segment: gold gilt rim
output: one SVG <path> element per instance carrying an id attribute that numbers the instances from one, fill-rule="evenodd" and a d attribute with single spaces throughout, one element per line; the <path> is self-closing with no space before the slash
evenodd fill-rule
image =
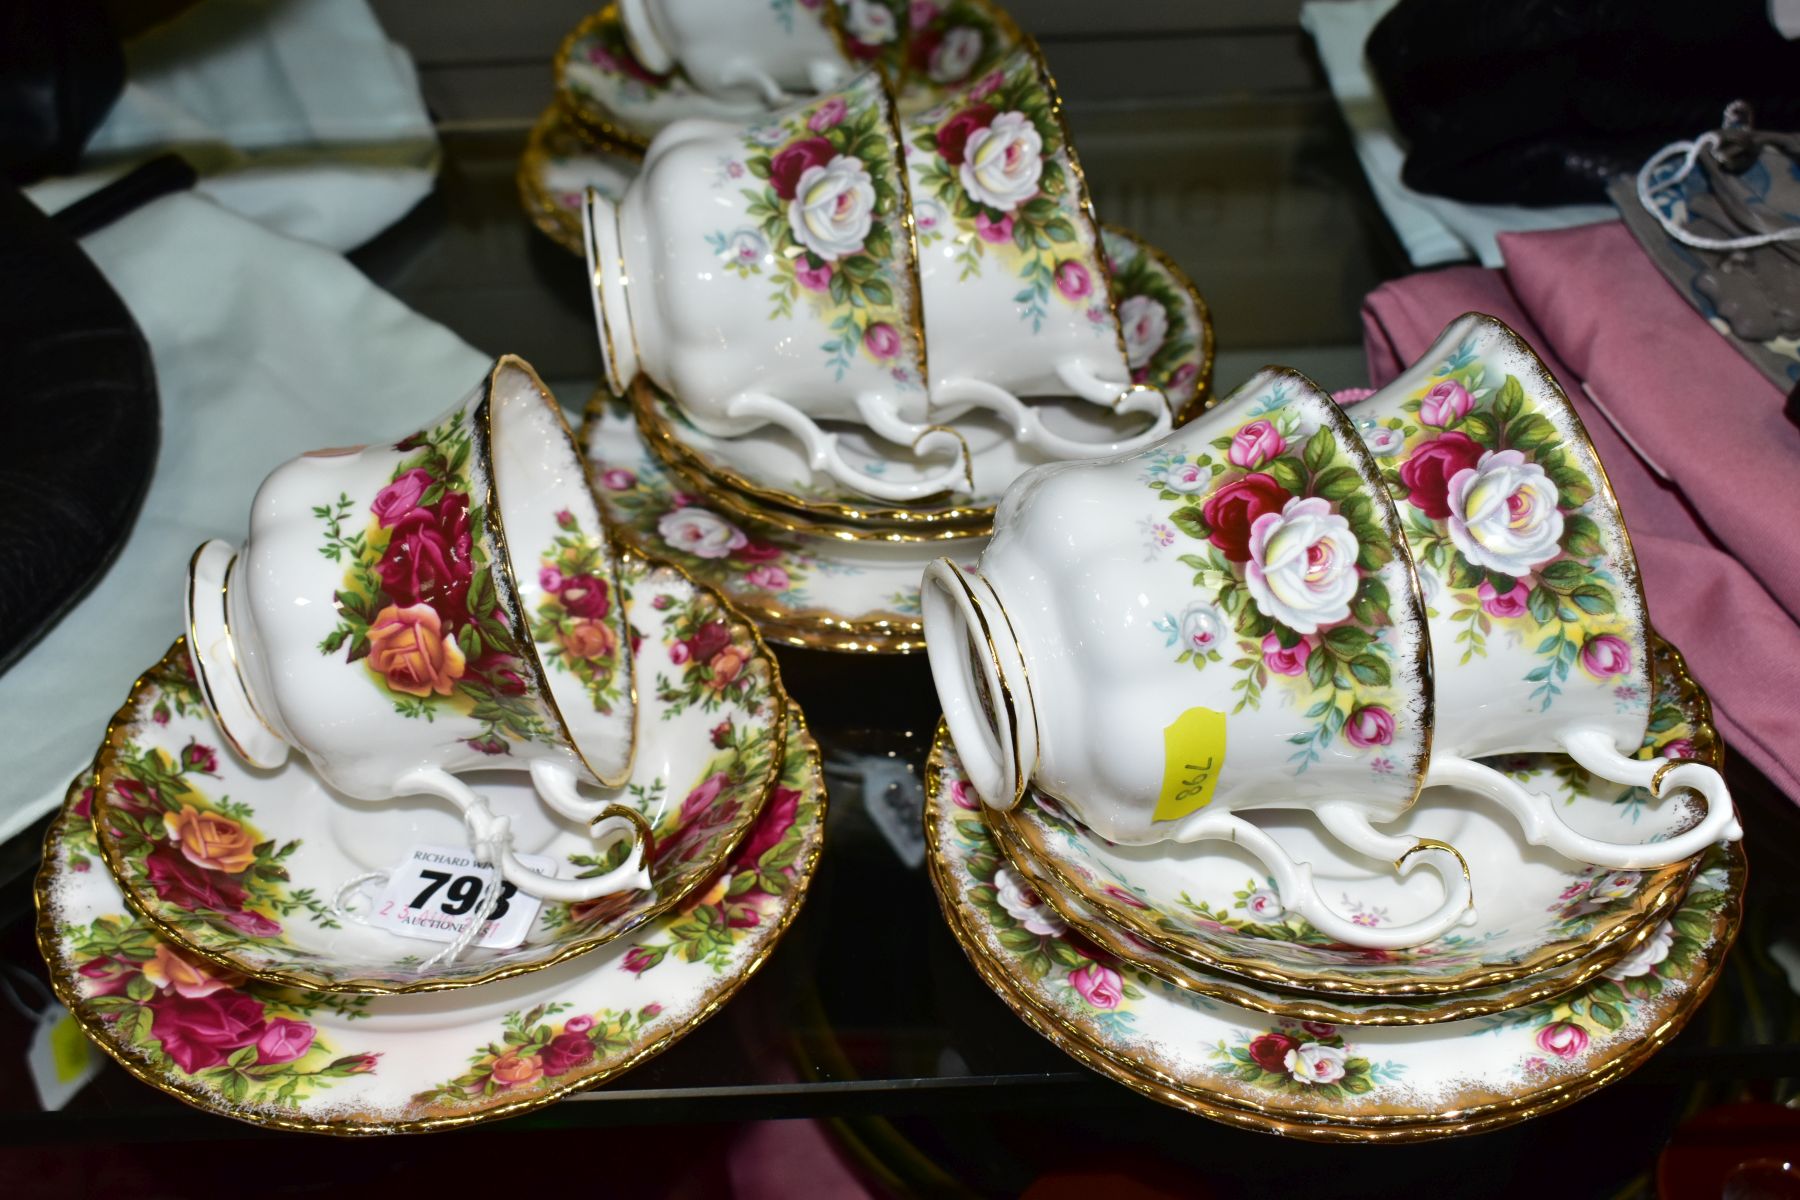
<path id="1" fill-rule="evenodd" d="M 193 1107 L 261 1127 L 351 1137 L 444 1130 L 486 1123 L 545 1107 L 577 1091 L 597 1087 L 654 1058 L 710 1018 L 756 975 L 792 924 L 810 890 L 823 845 L 823 830 L 829 804 L 821 753 L 797 704 L 785 707 L 808 754 L 807 778 L 817 797 L 817 813 L 790 892 L 793 900 L 778 915 L 763 946 L 709 999 L 685 1020 L 606 1068 L 578 1076 L 551 1090 L 486 1110 L 441 1117 L 347 1125 L 342 1118 L 335 1121 L 223 1109 L 215 1095 L 181 1087 L 112 1041 L 103 1018 L 87 1009 L 77 987 L 57 965 L 62 961 L 50 894 L 62 836 L 63 818 L 54 819 L 46 836 L 43 859 L 35 883 L 36 938 L 54 992 L 90 1040 L 136 1079 Z M 65 809 L 77 801 L 85 774 L 76 778 L 65 797 Z"/>
<path id="2" fill-rule="evenodd" d="M 659 393 L 642 375 L 632 389 L 631 403 L 646 442 L 660 460 L 710 498 L 719 495 L 717 487 L 733 493 L 723 504 L 735 505 L 744 519 L 786 530 L 849 540 L 926 541 L 989 535 L 997 503 L 934 509 L 807 498 L 752 480 L 731 466 L 707 458 L 680 438 L 658 406 Z M 1109 224 L 1102 227 L 1152 257 L 1174 285 L 1184 291 L 1194 305 L 1201 358 L 1191 394 L 1174 407 L 1177 426 L 1217 404 L 1220 398 L 1211 391 L 1216 339 L 1209 308 L 1189 275 L 1153 244 L 1125 227 Z M 945 530 L 937 533 L 909 532 L 922 527 Z"/>
<path id="3" fill-rule="evenodd" d="M 1705 968 L 1652 1030 L 1621 1042 L 1622 1053 L 1584 1076 L 1550 1085 L 1525 1096 L 1466 1104 L 1434 1100 L 1431 1114 L 1388 1109 L 1372 1114 L 1288 1110 L 1230 1096 L 1138 1064 L 1127 1052 L 1112 1048 L 1026 994 L 1014 982 L 1009 971 L 991 959 L 979 936 L 971 929 L 940 842 L 936 810 L 942 799 L 937 783 L 941 752 L 935 746 L 927 767 L 926 833 L 929 874 L 951 933 L 986 984 L 1033 1029 L 1083 1064 L 1152 1098 L 1226 1123 L 1315 1140 L 1404 1142 L 1455 1136 L 1501 1127 L 1558 1109 L 1628 1074 L 1679 1033 L 1716 985 L 1722 960 L 1736 938 L 1742 917 L 1742 898 L 1747 865 L 1740 842 L 1729 847 L 1731 877 L 1727 887 L 1728 901 L 1705 953 Z"/>
<path id="4" fill-rule="evenodd" d="M 803 648 L 843 653 L 912 654 L 924 649 L 922 616 L 888 611 L 872 611 L 852 618 L 822 608 L 790 609 L 770 601 L 740 596 L 732 598 L 732 604 L 756 622 L 766 640 Z M 659 557 L 656 551 L 643 545 L 640 534 L 624 522 L 611 521 L 613 537 L 634 552 L 647 557 Z M 595 390 L 586 409 L 581 440 L 584 449 L 592 444 L 589 427 L 600 418 L 605 403 L 611 398 L 603 386 Z M 588 460 L 590 473 L 596 464 L 590 455 Z"/>
<path id="5" fill-rule="evenodd" d="M 116 758 L 134 727 L 140 692 L 151 684 L 150 675 L 178 654 L 185 654 L 185 639 L 179 639 L 162 661 L 134 682 L 128 698 L 110 721 L 104 741 L 94 759 L 95 797 L 92 812 L 100 854 L 119 885 L 129 911 L 150 924 L 163 939 L 225 970 L 271 984 L 326 994 L 397 995 L 456 990 L 536 972 L 589 952 L 637 930 L 683 902 L 725 865 L 752 827 L 779 783 L 787 728 L 786 716 L 800 712 L 782 685 L 779 663 L 753 622 L 741 614 L 721 592 L 694 579 L 680 564 L 626 549 L 628 556 L 645 564 L 647 571 L 669 570 L 719 602 L 734 633 L 747 633 L 769 667 L 771 699 L 775 709 L 772 764 L 755 801 L 733 818 L 734 829 L 713 857 L 710 870 L 697 872 L 689 884 L 660 898 L 629 925 L 563 945 L 544 958 L 498 966 L 483 973 L 452 979 L 425 979 L 405 984 L 373 979 L 332 979 L 309 971 L 250 967 L 223 950 L 201 946 L 141 899 L 138 886 L 129 882 L 118 848 L 102 828 L 103 814 L 111 808 L 111 781 L 116 775 Z"/>
<path id="6" fill-rule="evenodd" d="M 1608 960 L 1577 959 L 1571 966 L 1528 978 L 1529 987 L 1479 995 L 1466 994 L 1426 1007 L 1420 1002 L 1374 1000 L 1354 1007 L 1338 1007 L 1328 996 L 1314 994 L 1285 997 L 1253 989 L 1242 981 L 1185 965 L 1167 955 L 1161 961 L 1144 957 L 1116 927 L 1102 919 L 1074 914 L 1068 897 L 1059 890 L 1043 868 L 1001 824 L 987 818 L 989 831 L 1011 865 L 1065 923 L 1110 953 L 1174 987 L 1273 1016 L 1359 1026 L 1419 1026 L 1491 1015 L 1562 995 L 1585 984 L 1613 964 Z M 1664 895 L 1651 919 L 1627 941 L 1627 953 L 1649 938 L 1655 931 L 1657 919 L 1682 897 L 1672 893 Z"/>
<path id="7" fill-rule="evenodd" d="M 1680 901 L 1699 865 L 1699 855 L 1655 870 L 1631 909 L 1619 912 L 1608 926 L 1579 940 L 1551 943 L 1520 963 L 1504 966 L 1473 966 L 1450 978 L 1379 980 L 1327 970 L 1302 975 L 1270 961 L 1231 958 L 1192 940 L 1166 933 L 1134 909 L 1120 904 L 1061 869 L 1033 836 L 1016 809 L 993 817 L 1026 845 L 1055 882 L 1056 888 L 1073 894 L 1094 911 L 1096 919 L 1109 921 L 1137 938 L 1188 963 L 1280 989 L 1324 995 L 1376 998 L 1411 998 L 1439 996 L 1512 983 L 1585 959 L 1607 966 L 1621 958 L 1656 917 Z M 1679 651 L 1652 631 L 1656 650 L 1669 656 L 1669 667 L 1683 685 L 1682 694 L 1693 701 L 1698 732 L 1697 745 L 1714 768 L 1723 770 L 1722 745 L 1711 722 L 1711 707 L 1705 693 L 1687 673 Z"/>
<path id="8" fill-rule="evenodd" d="M 1572 401 L 1543 360 L 1528 342 L 1503 321 L 1489 314 L 1471 311 L 1458 318 L 1452 325 L 1467 321 L 1490 327 L 1517 352 L 1533 365 L 1538 373 L 1544 402 L 1556 405 L 1565 416 L 1589 474 L 1610 511 L 1623 547 L 1617 562 L 1624 586 L 1636 601 L 1638 634 L 1645 650 L 1646 687 L 1653 698 L 1656 693 L 1657 654 L 1651 642 L 1660 640 L 1650 622 L 1649 608 L 1635 549 L 1625 519 L 1624 512 L 1596 447 Z"/>
<path id="9" fill-rule="evenodd" d="M 577 215 L 557 205 L 543 182 L 547 174 L 552 140 L 559 136 L 580 138 L 592 153 L 636 160 L 643 152 L 607 135 L 589 132 L 576 126 L 564 107 L 554 102 L 542 111 L 532 127 L 515 173 L 515 181 L 522 206 L 533 225 L 558 245 L 578 257 L 583 253 L 581 221 Z"/>
<path id="10" fill-rule="evenodd" d="M 575 44 L 590 33 L 606 25 L 616 25 L 620 22 L 617 3 L 608 3 L 576 24 L 559 44 L 552 61 L 552 77 L 556 92 L 556 102 L 568 117 L 584 134 L 619 144 L 628 151 L 641 156 L 651 140 L 648 136 L 619 122 L 618 117 L 596 100 L 581 98 L 570 85 L 567 78 L 567 68 Z"/>

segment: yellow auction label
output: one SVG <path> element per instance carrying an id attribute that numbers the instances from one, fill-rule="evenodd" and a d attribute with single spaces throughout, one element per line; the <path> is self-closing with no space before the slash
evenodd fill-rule
<path id="1" fill-rule="evenodd" d="M 1204 707 L 1194 707 L 1185 711 L 1164 729 L 1165 763 L 1158 803 L 1153 815 L 1155 820 L 1170 820 L 1184 817 L 1206 806 L 1212 801 L 1226 752 L 1226 714 Z"/>

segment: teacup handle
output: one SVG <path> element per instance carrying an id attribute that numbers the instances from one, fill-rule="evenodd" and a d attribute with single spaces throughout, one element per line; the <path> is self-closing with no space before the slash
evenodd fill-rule
<path id="1" fill-rule="evenodd" d="M 1117 398 L 1113 409 L 1121 415 L 1145 415 L 1153 418 L 1151 427 L 1130 437 L 1107 441 L 1072 440 L 1052 432 L 1043 422 L 1040 413 L 1013 393 L 989 381 L 966 377 L 945 380 L 932 389 L 933 406 L 964 404 L 991 411 L 1008 423 L 1017 442 L 1040 449 L 1047 455 L 1061 460 L 1105 457 L 1130 452 L 1163 439 L 1173 426 L 1173 418 L 1166 395 L 1153 387 L 1133 387 Z"/>
<path id="2" fill-rule="evenodd" d="M 888 402 L 864 397 L 857 398 L 858 409 L 871 431 L 888 440 L 910 445 L 915 454 L 925 458 L 942 449 L 955 456 L 941 471 L 909 484 L 890 483 L 857 468 L 842 456 L 837 435 L 824 430 L 817 422 L 790 403 L 765 393 L 744 393 L 732 398 L 726 407 L 726 417 L 759 419 L 791 433 L 803 445 L 810 467 L 859 492 L 882 500 L 911 501 L 944 492 L 966 494 L 972 490 L 971 457 L 967 444 L 958 433 L 943 426 L 915 426 L 904 423 Z"/>
<path id="3" fill-rule="evenodd" d="M 463 812 L 474 836 L 487 843 L 503 878 L 530 895 L 561 902 L 580 902 L 622 891 L 647 889 L 652 885 L 647 864 L 652 847 L 648 824 L 641 816 L 621 805 L 600 811 L 592 832 L 597 842 L 607 846 L 622 836 L 629 836 L 635 844 L 628 859 L 618 867 L 597 877 L 581 879 L 562 879 L 539 872 L 520 860 L 514 850 L 508 818 L 495 815 L 485 799 L 457 777 L 439 768 L 421 768 L 397 780 L 397 791 L 437 795 L 457 805 Z M 533 769 L 534 783 L 539 773 Z"/>
<path id="4" fill-rule="evenodd" d="M 1283 906 L 1307 920 L 1320 933 L 1344 944 L 1371 949 L 1398 949 L 1424 944 L 1476 919 L 1472 901 L 1472 887 L 1466 863 L 1454 848 L 1442 842 L 1380 834 L 1369 826 L 1363 812 L 1349 805 L 1327 805 L 1316 810 L 1326 828 L 1356 849 L 1390 860 L 1401 875 L 1408 874 L 1420 864 L 1431 868 L 1443 882 L 1444 902 L 1431 915 L 1411 923 L 1377 926 L 1360 924 L 1326 904 L 1313 881 L 1311 864 L 1296 861 L 1264 830 L 1232 812 L 1198 813 L 1176 830 L 1176 841 L 1223 840 L 1241 846 L 1258 859 L 1274 881 Z"/>
<path id="5" fill-rule="evenodd" d="M 1736 841 L 1743 836 L 1725 780 L 1710 765 L 1686 760 L 1643 761 L 1622 756 L 1606 735 L 1587 729 L 1563 735 L 1564 745 L 1571 757 L 1587 771 L 1611 781 L 1646 788 L 1659 800 L 1672 789 L 1691 788 L 1705 799 L 1708 811 L 1696 826 L 1663 842 L 1615 843 L 1591 838 L 1570 827 L 1557 812 L 1554 800 L 1544 794 L 1531 792 L 1493 768 L 1471 760 L 1449 756 L 1434 756 L 1425 786 L 1444 784 L 1463 787 L 1495 800 L 1516 818 L 1528 844 L 1545 846 L 1573 860 L 1612 869 L 1631 870 L 1658 868 L 1688 858 L 1720 841 Z"/>

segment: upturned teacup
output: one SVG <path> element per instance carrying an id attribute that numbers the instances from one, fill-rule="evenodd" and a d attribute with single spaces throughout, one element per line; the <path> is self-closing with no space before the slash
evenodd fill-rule
<path id="1" fill-rule="evenodd" d="M 773 423 L 797 437 L 815 468 L 868 494 L 901 501 L 968 488 L 967 451 L 957 434 L 928 424 L 927 373 L 915 254 L 892 104 L 876 74 L 866 73 L 843 90 L 744 127 L 699 119 L 674 123 L 652 142 L 641 172 L 616 205 L 590 189 L 584 208 L 585 243 L 607 383 L 620 396 L 640 371 L 677 400 L 692 422 L 714 436 L 734 437 Z M 905 485 L 891 485 L 846 461 L 824 421 L 852 421 L 927 456 L 946 450 L 953 460 Z"/>
<path id="2" fill-rule="evenodd" d="M 1722 777 L 1709 765 L 1671 760 L 1650 764 L 1631 757 L 1654 715 L 1646 604 L 1623 516 L 1581 420 L 1549 371 L 1517 334 L 1494 318 L 1472 312 L 1452 323 L 1419 361 L 1352 411 L 1402 515 L 1401 523 L 1420 577 L 1436 665 L 1437 711 L 1433 760 L 1530 751 L 1564 751 L 1594 775 L 1664 797 L 1681 788 L 1696 791 L 1706 803 L 1706 816 L 1682 834 L 1649 845 L 1599 842 L 1568 827 L 1549 798 L 1524 792 L 1495 793 L 1512 808 L 1530 841 L 1592 864 L 1624 869 L 1664 866 L 1741 833 Z"/>
<path id="3" fill-rule="evenodd" d="M 633 56 L 649 70 L 662 75 L 679 69 L 697 90 L 724 100 L 755 100 L 772 107 L 791 102 L 797 93 L 828 92 L 842 85 L 854 72 L 832 24 L 842 18 L 832 9 L 832 0 L 780 0 L 774 3 L 720 3 L 716 0 L 619 0 L 619 19 Z M 878 24 L 891 14 L 862 0 L 853 15 L 863 25 Z M 879 9 L 879 15 L 864 14 L 863 6 Z"/>
<path id="4" fill-rule="evenodd" d="M 925 574 L 921 603 L 931 667 L 954 743 L 984 803 L 1003 810 L 1018 803 L 1032 784 L 1108 841 L 1131 844 L 1218 839 L 1239 843 L 1264 862 L 1288 906 L 1348 945 L 1395 947 L 1427 942 L 1469 918 L 1471 888 L 1461 856 L 1451 846 L 1377 832 L 1371 825 L 1404 814 L 1428 780 L 1432 722 L 1430 659 L 1423 608 L 1379 468 L 1338 406 L 1298 373 L 1270 369 L 1153 449 L 1099 461 L 1048 464 L 1025 473 L 997 507 L 994 536 L 972 572 L 940 559 Z M 1435 913 L 1411 923 L 1371 928 L 1322 901 L 1309 871 L 1240 813 L 1257 807 L 1309 807 L 1340 842 L 1408 870 L 1425 863 L 1443 879 L 1445 900 Z"/>
<path id="5" fill-rule="evenodd" d="M 1063 458 L 1099 457 L 1149 445 L 1167 434 L 1173 418 L 1163 393 L 1134 380 L 1124 329 L 1112 295 L 1100 231 L 1051 76 L 1035 44 L 1028 41 L 951 99 L 900 120 L 919 255 L 926 337 L 930 350 L 932 412 L 947 421 L 972 407 L 992 409 L 1014 427 L 1017 438 Z M 1109 441 L 1080 441 L 1050 432 L 1023 397 L 1070 396 L 1147 418 L 1146 427 Z"/>
<path id="6" fill-rule="evenodd" d="M 635 739 L 635 679 L 615 559 L 577 448 L 556 402 L 527 364 L 511 356 L 500 359 L 476 388 L 438 421 L 393 443 L 309 453 L 278 467 L 257 491 L 245 543 L 205 542 L 193 557 L 186 603 L 191 652 L 207 704 L 233 750 L 253 766 L 275 767 L 297 748 L 329 785 L 358 800 L 434 794 L 462 808 L 476 847 L 491 853 L 505 878 L 530 894 L 572 902 L 649 884 L 645 824 L 632 810 L 581 797 L 577 783 L 616 786 L 628 778 Z M 563 815 L 594 822 L 596 838 L 634 837 L 635 850 L 619 868 L 581 881 L 543 876 L 516 858 L 507 825 L 459 775 L 496 768 L 529 770 L 541 799 Z"/>

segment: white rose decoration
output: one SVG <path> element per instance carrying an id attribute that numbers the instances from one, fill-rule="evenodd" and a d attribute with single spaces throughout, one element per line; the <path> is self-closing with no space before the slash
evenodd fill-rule
<path id="1" fill-rule="evenodd" d="M 788 212 L 788 221 L 797 239 L 820 258 L 831 262 L 861 250 L 872 226 L 875 193 L 870 175 L 864 164 L 854 157 L 838 156 L 825 165 L 809 167 L 799 178 Z"/>
<path id="2" fill-rule="evenodd" d="M 1516 450 L 1483 453 L 1475 468 L 1460 471 L 1448 482 L 1448 532 L 1455 547 L 1473 564 L 1517 577 L 1556 557 L 1565 523 L 1558 507 L 1558 491 L 1543 469 Z"/>
<path id="3" fill-rule="evenodd" d="M 1275 891 L 1265 888 L 1259 888 L 1252 891 L 1243 905 L 1249 913 L 1260 921 L 1266 922 L 1279 919 L 1286 910 Z"/>
<path id="4" fill-rule="evenodd" d="M 1616 871 L 1605 874 L 1594 882 L 1589 891 L 1589 899 L 1602 902 L 1616 900 L 1631 895 L 1637 890 L 1640 879 L 1640 873 L 1628 871 Z"/>
<path id="5" fill-rule="evenodd" d="M 1225 626 L 1217 611 L 1211 605 L 1195 605 L 1184 612 L 1180 621 L 1180 635 L 1183 648 L 1201 656 L 1224 640 Z"/>
<path id="6" fill-rule="evenodd" d="M 1008 867 L 999 867 L 996 872 L 994 881 L 1001 906 L 1028 931 L 1039 936 L 1058 936 L 1066 931 L 1066 924 Z"/>
<path id="7" fill-rule="evenodd" d="M 727 240 L 721 256 L 731 263 L 747 267 L 761 262 L 768 251 L 768 244 L 759 232 L 748 229 L 740 229 L 732 234 Z"/>
<path id="8" fill-rule="evenodd" d="M 1315 633 L 1321 626 L 1346 619 L 1360 578 L 1356 563 L 1360 547 L 1345 518 L 1330 511 L 1329 501 L 1316 497 L 1290 499 L 1279 514 L 1267 513 L 1253 523 L 1248 546 L 1251 558 L 1245 567 L 1245 583 L 1262 613 L 1301 634 Z"/>
<path id="9" fill-rule="evenodd" d="M 960 182 L 971 199 L 1008 214 L 1036 194 L 1042 171 L 1042 140 L 1029 118 L 1016 110 L 998 115 L 989 125 L 970 134 L 965 144 L 964 160 L 959 169 Z"/>
<path id="10" fill-rule="evenodd" d="M 1203 490 L 1209 486 L 1213 473 L 1211 466 L 1201 466 L 1191 463 L 1178 463 L 1169 467 L 1164 474 L 1163 483 L 1169 490 L 1185 494 L 1192 494 Z"/>
<path id="11" fill-rule="evenodd" d="M 984 39 L 979 30 L 966 26 L 958 26 L 948 31 L 930 57 L 927 66 L 928 77 L 935 83 L 948 84 L 959 82 L 966 78 L 981 55 Z"/>
<path id="12" fill-rule="evenodd" d="M 943 226 L 947 217 L 945 210 L 935 201 L 928 198 L 916 198 L 913 207 L 915 227 L 920 234 L 927 234 L 935 232 Z"/>
<path id="13" fill-rule="evenodd" d="M 1400 430 L 1380 425 L 1372 425 L 1359 430 L 1360 435 L 1370 453 L 1377 457 L 1390 457 L 1399 452 L 1405 441 L 1404 435 Z"/>
<path id="14" fill-rule="evenodd" d="M 1129 367 L 1136 368 L 1145 365 L 1162 345 L 1167 333 L 1168 317 L 1164 305 L 1149 296 L 1138 295 L 1125 299 L 1118 308 L 1124 335 Z"/>
<path id="15" fill-rule="evenodd" d="M 1310 1084 L 1326 1084 L 1335 1082 L 1344 1077 L 1347 1053 L 1344 1049 L 1309 1041 L 1286 1053 L 1284 1064 L 1297 1081 Z"/>
<path id="16" fill-rule="evenodd" d="M 722 558 L 747 544 L 748 539 L 741 530 L 711 511 L 695 507 L 682 507 L 664 513 L 658 522 L 658 531 L 667 545 L 697 557 L 712 559 Z"/>
<path id="17" fill-rule="evenodd" d="M 852 39 L 865 45 L 881 45 L 894 40 L 898 32 L 897 24 L 892 13 L 874 0 L 848 0 L 844 10 L 844 27 Z"/>
<path id="18" fill-rule="evenodd" d="M 1644 943 L 1603 972 L 1607 978 L 1618 981 L 1648 974 L 1668 957 L 1673 940 L 1672 925 L 1665 920 Z"/>

